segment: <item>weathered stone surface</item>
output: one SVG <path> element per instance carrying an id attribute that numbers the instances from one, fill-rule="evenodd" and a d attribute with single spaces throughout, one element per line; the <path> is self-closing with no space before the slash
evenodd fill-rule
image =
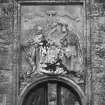
<path id="1" fill-rule="evenodd" d="M 0 105 L 12 105 L 12 97 L 13 97 L 12 93 L 13 95 L 12 90 L 13 90 L 12 87 L 13 86 L 12 81 L 13 77 L 12 79 L 12 53 L 13 39 L 14 35 L 13 37 L 13 30 L 12 32 L 13 28 L 13 5 L 11 1 L 11 0 L 0 0 Z M 10 3 L 11 2 L 11 5 Z"/>
<path id="2" fill-rule="evenodd" d="M 103 2 L 105 1 L 103 0 L 94 0 L 94 3 L 92 4 L 91 11 L 91 21 L 92 26 L 91 30 L 92 40 L 92 47 L 93 45 L 92 54 L 92 86 L 93 100 L 94 98 L 93 103 L 95 105 L 104 105 L 105 103 L 105 77 L 104 79 L 105 75 L 105 60 L 104 56 L 105 52 L 105 26 L 104 27 L 105 21 L 105 15 L 104 10 L 105 10 Z"/>
<path id="3" fill-rule="evenodd" d="M 83 7 L 80 5 L 70 6 L 66 5 L 68 6 L 63 5 L 59 7 L 58 6 L 54 6 L 50 7 L 49 4 L 46 8 L 46 6 L 39 7 L 41 6 L 34 7 L 36 6 L 32 6 L 26 7 L 28 6 L 23 6 L 21 9 L 21 32 L 23 33 L 21 36 L 21 49 L 22 63 L 20 75 L 23 75 L 24 81 L 26 81 L 29 74 L 29 77 L 34 77 L 35 74 L 39 72 L 39 73 L 52 74 L 65 74 L 65 71 L 73 71 L 75 75 L 75 72 L 78 72 L 83 75 L 83 60 L 82 49 L 85 49 L 84 44 L 86 45 L 86 42 L 82 39 L 85 39 L 83 35 L 83 23 L 82 18 L 83 20 L 83 12 L 82 14 Z M 78 57 L 71 58 L 72 61 L 74 59 L 75 64 L 70 64 L 70 62 L 74 63 L 68 59 L 68 63 L 66 63 L 66 58 L 65 59 L 60 57 L 58 58 L 57 57 L 59 54 L 59 48 L 61 49 L 60 51 L 63 57 L 64 57 L 63 47 L 63 43 L 69 43 L 71 43 L 71 46 L 76 46 L 74 45 L 80 46 L 77 51 Z M 59 62 L 58 59 L 65 62 L 65 68 L 67 69 L 62 68 L 63 66 L 59 69 L 59 66 L 57 70 L 56 67 L 56 61 Z M 54 70 L 48 66 L 45 70 L 42 64 L 43 64 L 47 66 L 47 63 L 52 65 L 54 63 L 55 68 Z M 37 37 L 38 39 L 37 35 L 44 35 L 42 36 L 46 38 L 38 42 Z M 62 31 L 62 26 L 64 26 L 64 28 L 67 24 L 68 30 L 66 30 L 64 35 Z M 64 39 L 64 36 L 66 35 L 70 36 L 71 37 L 65 37 L 66 38 L 68 39 L 68 42 Z M 42 46 L 36 46 L 41 43 L 40 42 L 43 44 Z M 54 43 L 54 49 L 52 48 L 52 44 L 50 43 Z M 43 51 L 44 51 L 44 52 L 46 56 L 43 56 Z M 42 43 L 46 41 L 46 45 Z M 42 52 L 37 52 L 40 50 L 38 50 L 39 48 Z M 72 50 L 74 53 L 75 55 L 75 52 L 76 51 Z M 45 61 L 44 61 L 40 59 L 45 59 Z M 74 34 L 76 33 L 76 30 L 78 34 Z M 39 56 L 40 54 L 40 58 L 37 58 Z M 32 57 L 36 56 L 37 57 L 35 58 Z M 36 53 L 33 52 L 36 50 Z M 44 46 L 44 50 L 43 49 L 43 45 Z M 72 57 L 72 53 L 71 51 L 71 55 Z M 69 32 L 66 34 L 67 31 Z M 41 41 L 43 40 L 45 40 L 42 42 Z M 66 41 L 64 42 L 63 40 L 64 40 Z M 33 44 L 36 43 L 36 45 Z M 69 44 L 66 45 L 69 46 Z M 57 46 L 57 47 L 55 46 L 56 44 Z M 75 62 L 76 60 L 77 62 L 77 63 Z M 40 30 L 41 27 L 41 32 Z M 82 77 L 81 80 L 83 79 Z M 38 17 L 38 21 L 37 19 Z"/>
<path id="4" fill-rule="evenodd" d="M 101 93 L 99 94 L 94 94 L 94 100 L 95 100 L 93 104 L 96 105 L 104 105 L 105 103 L 105 99 L 104 95 L 105 93 Z"/>
<path id="5" fill-rule="evenodd" d="M 105 4 L 105 0 L 90 0 L 91 1 L 89 5 L 89 0 L 86 0 L 87 1 L 86 3 L 87 21 L 87 26 L 86 33 L 87 31 L 87 36 L 88 42 L 87 40 L 88 45 L 86 46 L 91 47 L 91 59 L 90 56 L 90 50 L 86 51 L 86 48 L 84 51 L 85 58 L 86 56 L 85 63 L 85 67 L 88 68 L 85 75 L 86 75 L 87 93 L 89 95 L 90 99 L 89 101 L 92 100 L 93 105 L 104 105 L 105 103 Z M 16 72 L 19 69 L 17 65 L 18 62 L 17 59 L 19 56 L 17 52 L 17 47 L 19 47 L 18 37 L 17 20 L 17 2 L 15 5 L 16 7 L 13 8 L 13 5 L 9 4 L 10 1 L 13 1 L 11 0 L 0 0 L 0 3 L 4 3 L 2 4 L 4 5 L 0 4 L 0 105 L 14 105 L 12 102 L 17 99 L 12 97 L 18 93 L 16 82 L 17 81 Z M 83 1 L 85 0 L 67 0 L 68 1 L 76 2 Z M 13 30 L 13 12 L 14 14 L 14 33 Z M 91 93 L 93 97 L 92 98 L 91 100 Z M 47 1 L 49 0 L 45 0 L 43 1 Z M 88 53 L 85 55 L 86 52 Z M 60 0 L 56 0 L 59 1 L 61 1 Z M 65 0 L 61 0 L 63 1 L 65 1 Z M 7 3 L 6 4 L 6 5 L 3 4 Z M 24 85 L 23 83 L 22 87 Z M 83 88 L 85 87 L 83 86 L 82 86 Z M 92 90 L 90 89 L 91 87 L 92 89 Z M 91 38 L 90 36 L 91 33 Z M 25 69 L 26 65 L 24 68 Z M 90 25 L 91 23 L 91 27 Z M 92 85 L 91 83 L 92 81 Z M 16 90 L 16 94 L 15 92 Z"/>

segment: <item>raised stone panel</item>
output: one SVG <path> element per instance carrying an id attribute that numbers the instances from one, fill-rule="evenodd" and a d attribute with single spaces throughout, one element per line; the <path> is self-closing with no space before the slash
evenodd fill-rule
<path id="1" fill-rule="evenodd" d="M 22 83 L 18 85 L 21 85 L 20 90 L 24 88 L 24 86 L 28 83 L 23 79 L 25 78 L 26 79 L 25 75 L 23 75 L 23 70 L 24 69 L 28 71 L 30 68 L 25 59 L 23 56 L 24 56 L 23 51 L 22 54 L 22 64 L 23 69 L 19 69 L 18 64 L 18 60 L 17 60 L 19 56 L 18 52 L 19 42 L 19 36 L 18 38 L 19 32 L 18 34 L 19 29 L 17 27 L 17 23 L 18 19 L 17 16 L 17 12 L 19 8 L 16 2 L 14 2 L 16 7 L 13 8 L 13 5 L 7 5 L 11 0 L 0 0 L 0 47 L 0 105 L 15 105 L 13 101 L 17 101 L 17 98 L 14 98 L 16 97 L 19 90 L 17 89 L 18 87 L 17 82 L 20 82 Z M 88 69 L 84 68 L 88 71 L 84 72 L 88 74 L 86 74 L 86 83 L 82 84 L 80 84 L 83 88 L 85 91 L 84 87 L 84 84 L 88 84 L 86 86 L 86 92 L 89 96 L 91 101 L 92 101 L 91 105 L 104 105 L 105 103 L 105 77 L 104 79 L 105 73 L 105 9 L 104 0 L 91 0 L 90 4 L 89 1 L 90 0 L 86 0 L 86 12 L 87 18 L 86 23 L 87 21 L 87 25 L 86 29 L 84 29 L 87 34 L 87 38 L 88 40 L 87 42 L 88 50 L 86 55 L 86 48 L 87 47 L 83 48 L 85 57 L 86 64 L 85 65 Z M 31 14 L 29 14 L 28 18 L 27 15 L 24 20 L 24 25 L 28 27 L 26 24 L 29 21 L 34 17 L 29 15 Z M 68 2 L 78 2 L 83 1 L 85 0 L 66 0 Z M 18 81 L 16 75 L 16 73 L 20 73 L 20 80 Z M 13 30 L 13 12 L 14 14 L 14 33 Z M 92 55 L 90 55 L 90 46 L 91 48 L 91 53 Z M 73 79 L 76 80 L 78 81 L 77 77 Z M 51 0 L 43 0 L 44 1 L 51 1 Z M 66 1 L 64 0 L 57 0 L 58 1 Z M 25 14 L 21 14 L 22 17 Z M 22 71 L 16 71 L 18 70 L 22 70 Z M 92 98 L 91 99 L 91 94 L 92 94 Z M 19 1 L 21 0 L 17 0 L 15 1 Z M 52 0 L 53 1 L 57 1 L 56 0 Z M 25 37 L 22 40 L 23 43 L 23 41 Z M 88 56 L 88 57 L 85 56 L 89 55 Z M 11 83 L 14 82 L 14 84 Z M 13 11 L 14 8 L 14 13 Z M 20 60 L 21 62 L 21 60 L 19 57 Z M 92 80 L 92 85 L 91 83 Z M 91 38 L 90 36 L 91 34 Z M 92 63 L 91 61 L 92 59 Z"/>

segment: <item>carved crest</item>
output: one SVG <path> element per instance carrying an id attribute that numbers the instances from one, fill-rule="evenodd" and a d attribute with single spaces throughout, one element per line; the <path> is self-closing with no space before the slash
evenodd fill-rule
<path id="1" fill-rule="evenodd" d="M 27 45 L 26 45 L 22 47 L 25 54 L 25 56 L 27 63 L 31 66 L 31 70 L 28 71 L 30 72 L 26 72 L 30 75 L 33 75 L 37 73 L 54 74 L 64 74 L 72 72 L 72 73 L 76 74 L 76 72 L 80 71 L 81 68 L 79 68 L 81 60 L 81 52 L 79 42 L 79 40 L 77 36 L 74 32 L 69 30 L 68 25 L 68 24 L 57 22 L 54 21 L 51 25 L 51 23 L 47 24 L 46 29 L 42 26 L 36 25 L 33 30 L 35 30 L 33 34 L 34 34 L 34 38 L 30 41 L 27 41 Z M 76 65 L 79 65 L 77 69 L 76 66 Z"/>

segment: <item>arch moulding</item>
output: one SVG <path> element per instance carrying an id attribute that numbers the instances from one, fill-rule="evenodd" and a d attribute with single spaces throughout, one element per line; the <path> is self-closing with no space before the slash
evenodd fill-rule
<path id="1" fill-rule="evenodd" d="M 36 87 L 37 85 L 42 83 L 45 82 L 50 81 L 54 81 L 63 83 L 67 85 L 73 89 L 74 89 L 74 90 L 78 95 L 80 99 L 82 105 L 86 105 L 86 96 L 83 91 L 80 87 L 80 86 L 77 85 L 74 81 L 67 77 L 63 76 L 42 76 L 44 77 L 40 77 L 36 79 L 36 77 L 34 81 L 33 79 L 33 82 L 29 83 L 23 90 L 20 95 L 18 101 L 18 105 L 23 105 L 23 101 L 24 101 L 26 95 L 30 92 L 32 88 Z"/>

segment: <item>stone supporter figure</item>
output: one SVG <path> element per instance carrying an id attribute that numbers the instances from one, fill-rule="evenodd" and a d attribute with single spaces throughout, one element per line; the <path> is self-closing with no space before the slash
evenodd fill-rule
<path id="1" fill-rule="evenodd" d="M 32 33 L 34 34 L 34 38 L 31 40 L 27 42 L 27 44 L 22 46 L 22 48 L 24 52 L 25 58 L 27 62 L 30 66 L 32 68 L 25 74 L 29 75 L 34 74 L 37 72 L 37 66 L 39 59 L 39 58 L 41 55 L 40 56 L 40 51 L 41 51 L 43 47 L 44 49 L 44 44 L 43 39 L 44 37 L 42 33 L 42 27 L 38 26 L 37 28 L 37 32 L 36 33 Z"/>
<path id="2" fill-rule="evenodd" d="M 78 37 L 74 32 L 69 30 L 68 27 L 68 26 L 66 23 L 62 28 L 64 29 L 62 30 L 66 32 L 66 34 L 61 41 L 63 50 L 64 50 L 64 55 L 62 59 L 63 64 L 66 65 L 66 66 L 68 70 L 77 72 L 81 71 L 82 67 L 81 69 L 82 61 L 82 54 L 79 41 Z"/>

